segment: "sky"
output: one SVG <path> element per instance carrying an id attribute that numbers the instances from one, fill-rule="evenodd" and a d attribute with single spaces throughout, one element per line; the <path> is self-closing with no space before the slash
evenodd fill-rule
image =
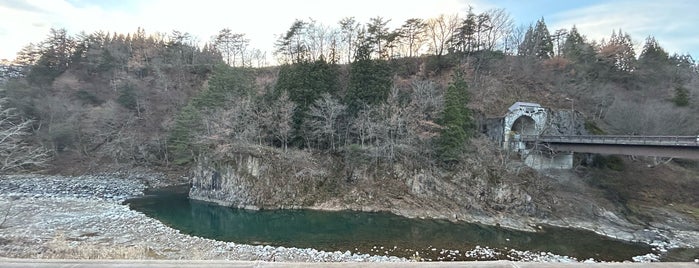
<path id="1" fill-rule="evenodd" d="M 12 60 L 21 48 L 31 42 L 38 43 L 45 39 L 50 28 L 66 28 L 69 34 L 77 34 L 83 31 L 89 33 L 99 30 L 110 32 L 128 33 L 135 32 L 138 27 L 144 28 L 147 33 L 169 33 L 175 30 L 191 33 L 201 42 L 207 41 L 221 29 L 228 28 L 237 33 L 244 33 L 251 41 L 251 47 L 270 52 L 278 36 L 286 31 L 295 19 L 313 19 L 326 25 L 336 25 L 341 18 L 351 16 L 364 23 L 377 16 L 392 19 L 388 27 L 395 28 L 411 17 L 428 18 L 443 14 L 465 13 L 471 5 L 477 14 L 491 8 L 503 8 L 510 13 L 516 25 L 530 25 L 543 17 L 550 31 L 563 28 L 570 29 L 574 24 L 588 40 L 608 39 L 612 32 L 619 29 L 629 33 L 638 49 L 642 47 L 646 37 L 652 35 L 668 53 L 689 54 L 699 60 L 699 3 L 695 0 L 606 0 L 417 0 L 250 0 L 246 1 L 206 0 L 189 1 L 169 0 L 0 0 L 0 59 Z"/>

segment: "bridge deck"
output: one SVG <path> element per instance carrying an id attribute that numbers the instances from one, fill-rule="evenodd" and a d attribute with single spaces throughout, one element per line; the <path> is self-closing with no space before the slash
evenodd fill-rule
<path id="1" fill-rule="evenodd" d="M 533 142 L 537 144 L 546 144 L 545 148 L 556 151 L 563 151 L 587 153 L 637 155 L 699 159 L 699 136 L 627 136 L 605 135 L 571 136 L 546 136 L 526 135 L 520 137 L 523 142 Z"/>
<path id="2" fill-rule="evenodd" d="M 591 144 L 605 144 L 628 145 L 668 146 L 699 146 L 699 136 L 636 136 L 614 135 L 585 135 L 563 136 L 550 136 L 522 135 L 522 141 L 529 141 L 553 143 L 568 143 Z"/>

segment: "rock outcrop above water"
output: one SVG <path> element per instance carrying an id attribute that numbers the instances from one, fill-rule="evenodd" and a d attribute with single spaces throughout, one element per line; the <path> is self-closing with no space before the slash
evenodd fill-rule
<path id="1" fill-rule="evenodd" d="M 613 201 L 573 171 L 556 171 L 549 174 L 538 173 L 513 161 L 504 161 L 507 155 L 501 152 L 484 152 L 491 146 L 482 146 L 488 141 L 474 140 L 475 151 L 460 168 L 447 170 L 431 166 L 410 166 L 400 163 L 359 165 L 339 156 L 314 154 L 306 151 L 288 151 L 265 147 L 232 147 L 199 157 L 191 173 L 192 183 L 189 197 L 229 206 L 252 209 L 303 208 L 334 210 L 386 211 L 409 217 L 435 218 L 482 223 L 524 230 L 535 230 L 542 224 L 591 230 L 604 235 L 625 240 L 651 243 L 659 241 L 670 247 L 691 247 L 699 245 L 699 241 L 690 237 L 699 232 L 689 227 L 679 228 L 656 222 L 651 229 L 643 223 L 625 218 L 626 209 Z"/>
<path id="2" fill-rule="evenodd" d="M 400 164 L 384 165 L 366 165 L 349 168 L 343 158 L 298 151 L 285 153 L 268 147 L 249 147 L 229 150 L 225 154 L 201 156 L 191 173 L 192 179 L 191 198 L 219 203 L 223 205 L 253 209 L 260 208 L 294 208 L 307 207 L 325 209 L 349 209 L 369 211 L 384 210 L 411 217 L 433 217 L 457 220 L 477 220 L 495 224 L 499 214 L 506 213 L 529 216 L 541 213 L 538 202 L 532 198 L 530 192 L 539 190 L 530 183 L 509 184 L 499 175 L 483 166 L 460 170 L 445 174 L 439 168 L 429 167 L 414 169 Z"/>

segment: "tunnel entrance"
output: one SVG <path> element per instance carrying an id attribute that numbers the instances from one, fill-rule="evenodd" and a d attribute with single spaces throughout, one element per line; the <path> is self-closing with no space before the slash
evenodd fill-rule
<path id="1" fill-rule="evenodd" d="M 512 125 L 511 130 L 517 134 L 524 135 L 538 135 L 536 128 L 536 124 L 534 119 L 528 116 L 520 116 L 520 117 L 516 119 Z"/>

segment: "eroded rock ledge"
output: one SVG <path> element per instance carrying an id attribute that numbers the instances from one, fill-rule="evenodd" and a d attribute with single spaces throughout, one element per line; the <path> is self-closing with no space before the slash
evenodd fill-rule
<path id="1" fill-rule="evenodd" d="M 252 209 L 303 208 L 330 210 L 386 211 L 409 217 L 436 218 L 496 225 L 522 230 L 536 231 L 541 224 L 590 230 L 603 235 L 624 240 L 653 244 L 659 247 L 699 247 L 699 231 L 674 229 L 661 223 L 647 224 L 655 228 L 632 223 L 622 216 L 621 209 L 584 184 L 562 171 L 551 176 L 542 175 L 522 167 L 502 167 L 488 159 L 470 159 L 461 169 L 448 171 L 433 167 L 407 167 L 399 163 L 390 165 L 359 165 L 337 156 L 317 155 L 304 151 L 283 152 L 274 148 L 235 146 L 235 149 L 218 150 L 213 154 L 200 156 L 191 172 L 192 184 L 190 198 L 241 208 Z"/>

